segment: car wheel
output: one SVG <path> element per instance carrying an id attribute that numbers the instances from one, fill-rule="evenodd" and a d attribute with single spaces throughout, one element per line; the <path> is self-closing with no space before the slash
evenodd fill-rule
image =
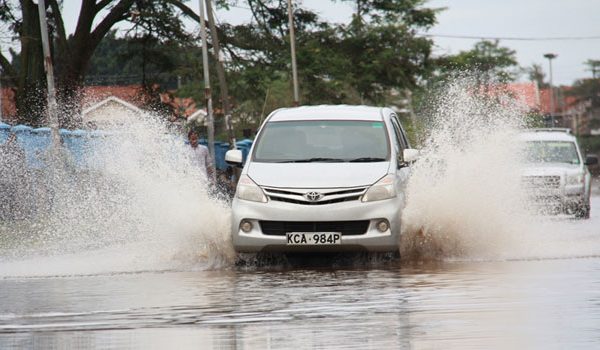
<path id="1" fill-rule="evenodd" d="M 588 219 L 590 218 L 590 214 L 591 208 L 589 202 L 587 204 L 583 204 L 578 207 L 575 211 L 575 217 L 581 219 Z"/>

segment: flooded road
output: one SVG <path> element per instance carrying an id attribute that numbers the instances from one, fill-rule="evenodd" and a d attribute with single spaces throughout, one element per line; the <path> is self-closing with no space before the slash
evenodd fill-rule
<path id="1" fill-rule="evenodd" d="M 540 235 L 535 241 L 537 246 L 520 247 L 519 254 L 502 260 L 449 259 L 427 262 L 418 261 L 389 264 L 366 263 L 351 267 L 241 269 L 230 266 L 208 270 L 196 266 L 158 271 L 73 273 L 76 269 L 44 276 L 20 275 L 14 264 L 0 263 L 0 349 L 15 348 L 170 348 L 185 349 L 212 348 L 237 349 L 293 348 L 304 349 L 322 348 L 367 349 L 398 348 L 424 349 L 444 347 L 453 349 L 508 348 L 600 348 L 600 197 L 595 196 L 592 205 L 592 219 L 579 221 L 565 218 L 546 218 L 547 239 Z M 45 269 L 46 260 L 27 261 L 27 269 Z M 77 259 L 65 259 L 64 265 L 77 264 Z"/>

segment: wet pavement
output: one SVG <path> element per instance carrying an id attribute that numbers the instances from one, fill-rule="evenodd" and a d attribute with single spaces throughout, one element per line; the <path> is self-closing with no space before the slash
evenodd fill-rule
<path id="1" fill-rule="evenodd" d="M 82 348 L 263 349 L 274 348 L 314 349 L 318 348 L 371 349 L 401 348 L 420 349 L 490 349 L 583 349 L 600 348 L 600 209 L 594 209 L 591 220 L 551 219 L 550 225 L 565 234 L 553 246 L 569 248 L 567 254 L 537 254 L 499 261 L 459 259 L 427 262 L 407 262 L 388 264 L 366 263 L 351 267 L 239 269 L 231 266 L 205 271 L 189 270 L 75 274 L 40 277 L 12 276 L 0 277 L 0 349 L 15 348 L 53 349 Z M 585 249 L 568 247 L 571 241 L 586 238 Z M 594 197 L 593 208 L 600 208 L 600 197 Z"/>

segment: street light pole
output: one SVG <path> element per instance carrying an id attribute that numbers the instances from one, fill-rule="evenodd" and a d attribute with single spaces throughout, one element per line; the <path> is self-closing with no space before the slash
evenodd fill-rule
<path id="1" fill-rule="evenodd" d="M 559 55 L 551 53 L 546 53 L 548 54 L 544 54 L 544 57 L 548 59 L 549 63 L 549 72 L 550 94 L 550 106 L 551 122 L 551 126 L 554 127 L 555 121 L 554 117 L 555 113 L 555 101 L 554 97 L 553 78 L 552 63 L 552 59 L 556 58 Z"/>
<path id="2" fill-rule="evenodd" d="M 56 150 L 60 144 L 60 137 L 58 127 L 59 127 L 58 118 L 58 109 L 56 97 L 53 67 L 49 44 L 49 39 L 47 27 L 45 0 L 38 0 L 38 9 L 40 25 L 42 44 L 44 56 L 44 66 L 46 71 L 47 83 L 47 110 L 49 125 L 51 129 L 53 147 L 54 145 Z"/>
<path id="3" fill-rule="evenodd" d="M 292 0 L 288 0 L 288 10 L 289 28 L 290 42 L 291 50 L 292 66 L 293 82 L 294 102 L 294 106 L 299 106 L 299 91 L 298 87 L 297 66 L 296 62 L 295 39 L 294 26 L 293 15 Z"/>
<path id="4" fill-rule="evenodd" d="M 216 173 L 214 167 L 215 162 L 214 135 L 214 125 L 212 101 L 212 97 L 210 83 L 208 59 L 208 53 L 205 15 L 204 0 L 199 0 L 200 10 L 201 37 L 202 41 L 203 71 L 205 87 L 205 97 L 207 109 L 208 127 L 208 146 L 211 159 L 213 159 L 212 180 L 215 180 Z"/>

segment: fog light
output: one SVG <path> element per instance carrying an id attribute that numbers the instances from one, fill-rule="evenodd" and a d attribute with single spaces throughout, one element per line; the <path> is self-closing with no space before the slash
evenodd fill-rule
<path id="1" fill-rule="evenodd" d="M 389 225 L 387 221 L 387 220 L 382 220 L 378 222 L 376 226 L 379 231 L 381 232 L 385 232 L 389 229 Z"/>
<path id="2" fill-rule="evenodd" d="M 249 221 L 245 220 L 241 222 L 240 227 L 243 232 L 247 233 L 251 231 L 253 227 L 252 223 Z"/>

